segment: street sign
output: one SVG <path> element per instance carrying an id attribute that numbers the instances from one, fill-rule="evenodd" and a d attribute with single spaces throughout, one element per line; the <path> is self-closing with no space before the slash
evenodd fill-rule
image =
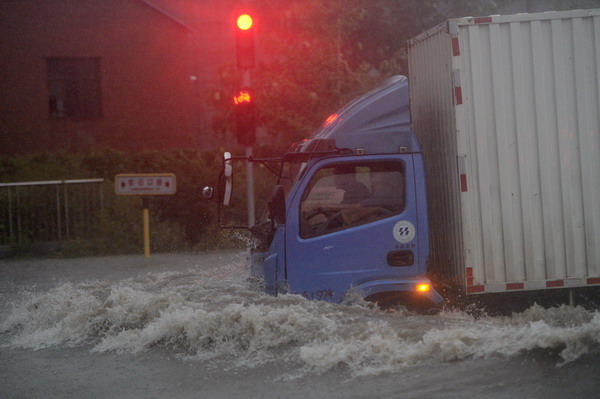
<path id="1" fill-rule="evenodd" d="M 176 176 L 171 173 L 143 173 L 141 174 L 119 174 L 115 176 L 115 184 L 114 188 L 117 195 L 171 195 L 176 193 Z"/>

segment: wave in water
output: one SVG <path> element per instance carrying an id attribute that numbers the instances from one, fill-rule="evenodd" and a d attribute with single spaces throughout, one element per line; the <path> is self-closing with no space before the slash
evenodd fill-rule
<path id="1" fill-rule="evenodd" d="M 211 269 L 193 268 L 185 272 L 155 273 L 117 283 L 98 281 L 77 284 L 64 283 L 44 292 L 28 291 L 20 293 L 7 317 L 0 324 L 5 347 L 18 347 L 36 350 L 57 346 L 89 346 L 92 352 L 138 353 L 158 346 L 191 361 L 222 361 L 237 367 L 256 367 L 267 363 L 282 362 L 299 373 L 318 372 L 345 367 L 355 376 L 394 372 L 417 365 L 496 356 L 511 357 L 535 351 L 548 351 L 563 364 L 600 351 L 600 314 L 577 307 L 543 308 L 536 306 L 510 317 L 473 317 L 461 311 L 446 311 L 434 316 L 415 315 L 405 311 L 383 312 L 360 304 L 338 305 L 306 300 L 296 295 L 277 297 L 266 296 L 246 282 L 245 271 L 233 266 Z"/>

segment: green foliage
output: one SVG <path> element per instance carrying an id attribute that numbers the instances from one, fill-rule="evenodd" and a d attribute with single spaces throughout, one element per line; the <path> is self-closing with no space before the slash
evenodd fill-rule
<path id="1" fill-rule="evenodd" d="M 143 241 L 141 209 L 133 197 L 116 197 L 113 192 L 113 196 L 108 196 L 106 206 L 102 211 L 90 237 L 78 237 L 66 241 L 60 245 L 58 256 L 73 257 L 91 255 L 107 255 L 136 253 L 143 253 Z"/>
<path id="2" fill-rule="evenodd" d="M 549 0 L 544 2 L 524 0 L 329 0 L 325 3 L 317 0 L 246 0 L 243 4 L 253 10 L 257 20 L 256 29 L 257 67 L 251 71 L 252 83 L 255 93 L 258 122 L 268 133 L 268 140 L 281 152 L 293 142 L 309 137 L 327 117 L 353 98 L 373 88 L 392 75 L 408 74 L 406 44 L 409 39 L 450 18 L 499 14 L 600 7 L 600 0 Z M 228 100 L 241 81 L 241 76 L 233 63 L 223 67 L 222 97 L 211 102 L 218 111 L 213 121 L 213 127 L 229 140 L 233 140 L 233 108 Z M 234 5 L 241 1 L 231 0 Z"/>
<path id="3" fill-rule="evenodd" d="M 20 244 L 15 243 L 7 252 L 12 255 L 50 255 L 71 256 L 143 253 L 142 210 L 142 199 L 137 196 L 117 196 L 114 191 L 114 175 L 121 173 L 172 173 L 176 175 L 177 191 L 175 195 L 151 197 L 149 202 L 151 238 L 151 250 L 159 252 L 241 246 L 248 240 L 243 233 L 228 231 L 218 232 L 216 224 L 217 205 L 201 198 L 201 189 L 206 185 L 215 185 L 221 166 L 222 155 L 219 151 L 203 152 L 190 150 L 154 151 L 137 154 L 127 154 L 111 150 L 104 150 L 85 154 L 38 154 L 12 158 L 8 157 L 0 158 L 0 182 L 62 180 L 77 178 L 104 178 L 104 206 L 91 230 L 88 225 L 73 229 L 71 239 L 49 245 L 37 243 L 23 235 Z M 246 224 L 245 185 L 245 166 L 240 162 L 236 166 L 236 187 L 236 200 L 227 211 L 231 224 Z M 261 199 L 270 187 L 259 183 L 256 192 Z M 41 202 L 49 200 L 40 196 L 29 200 Z M 257 180 L 266 181 L 261 176 L 261 170 L 257 167 Z M 36 218 L 31 213 L 28 218 Z M 0 221 L 2 226 L 8 222 Z M 47 190 L 51 195 L 54 190 Z"/>
<path id="4" fill-rule="evenodd" d="M 75 179 L 85 176 L 79 168 L 80 160 L 78 156 L 61 152 L 56 153 L 38 153 L 16 158 L 6 156 L 0 157 L 0 181 L 5 182 L 30 181 L 52 180 Z"/>
<path id="5" fill-rule="evenodd" d="M 85 170 L 91 173 L 96 177 L 111 180 L 117 174 L 130 170 L 134 167 L 134 163 L 129 155 L 112 149 L 106 149 L 104 150 L 96 151 L 83 155 L 81 162 L 81 167 Z"/>
<path id="6" fill-rule="evenodd" d="M 256 101 L 257 119 L 260 126 L 268 132 L 268 140 L 281 152 L 292 143 L 310 136 L 326 118 L 352 99 L 370 90 L 392 75 L 408 73 L 405 45 L 407 40 L 449 17 L 477 13 L 492 13 L 497 11 L 493 0 L 409 0 L 328 0 L 326 6 L 322 1 L 312 0 L 247 0 L 246 5 L 253 9 L 258 21 L 256 25 L 257 67 L 251 72 Z M 226 137 L 233 137 L 232 130 L 233 108 L 227 99 L 241 83 L 241 76 L 234 64 L 223 66 L 222 96 L 212 102 L 217 111 L 212 126 Z"/>

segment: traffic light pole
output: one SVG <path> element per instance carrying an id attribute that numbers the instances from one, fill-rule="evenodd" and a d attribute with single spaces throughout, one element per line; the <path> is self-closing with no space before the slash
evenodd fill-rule
<path id="1" fill-rule="evenodd" d="M 253 162 L 247 162 L 247 191 L 248 225 L 249 227 L 253 227 L 256 221 L 255 212 L 254 184 L 253 169 Z M 247 146 L 245 150 L 245 155 L 251 160 L 253 154 L 253 150 L 252 146 Z"/>
<path id="2" fill-rule="evenodd" d="M 253 176 L 253 162 L 246 162 L 247 190 L 247 205 L 248 225 L 250 228 L 254 227 L 256 222 L 255 209 L 254 177 Z M 246 69 L 242 73 L 242 82 L 243 87 L 251 88 L 250 70 Z M 253 155 L 253 149 L 252 145 L 247 145 L 245 149 L 245 153 L 246 157 L 251 160 Z"/>
<path id="3" fill-rule="evenodd" d="M 245 93 L 245 96 L 240 95 L 235 101 L 238 106 L 238 139 L 241 143 L 246 145 L 245 150 L 245 154 L 248 160 L 247 164 L 247 203 L 248 225 L 251 229 L 256 224 L 255 209 L 253 165 L 252 159 L 253 153 L 252 145 L 255 143 L 255 121 L 253 99 L 250 91 Z M 250 70 L 255 66 L 254 39 L 254 30 L 252 17 L 248 14 L 240 14 L 236 21 L 236 43 L 237 63 L 238 67 L 242 73 L 242 88 L 249 90 L 251 86 Z"/>

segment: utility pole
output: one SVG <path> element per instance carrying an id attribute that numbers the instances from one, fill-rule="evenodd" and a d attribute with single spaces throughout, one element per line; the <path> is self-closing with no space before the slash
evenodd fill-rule
<path id="1" fill-rule="evenodd" d="M 247 170 L 247 202 L 248 226 L 253 227 L 256 221 L 255 212 L 254 189 L 253 166 L 252 158 L 253 154 L 253 146 L 255 142 L 256 128 L 255 111 L 250 69 L 254 68 L 255 62 L 254 37 L 253 18 L 248 14 L 240 14 L 236 21 L 236 43 L 237 63 L 238 67 L 242 72 L 242 80 L 241 87 L 234 97 L 234 103 L 236 107 L 236 135 L 239 143 L 245 145 L 245 154 L 248 159 L 246 164 Z"/>

